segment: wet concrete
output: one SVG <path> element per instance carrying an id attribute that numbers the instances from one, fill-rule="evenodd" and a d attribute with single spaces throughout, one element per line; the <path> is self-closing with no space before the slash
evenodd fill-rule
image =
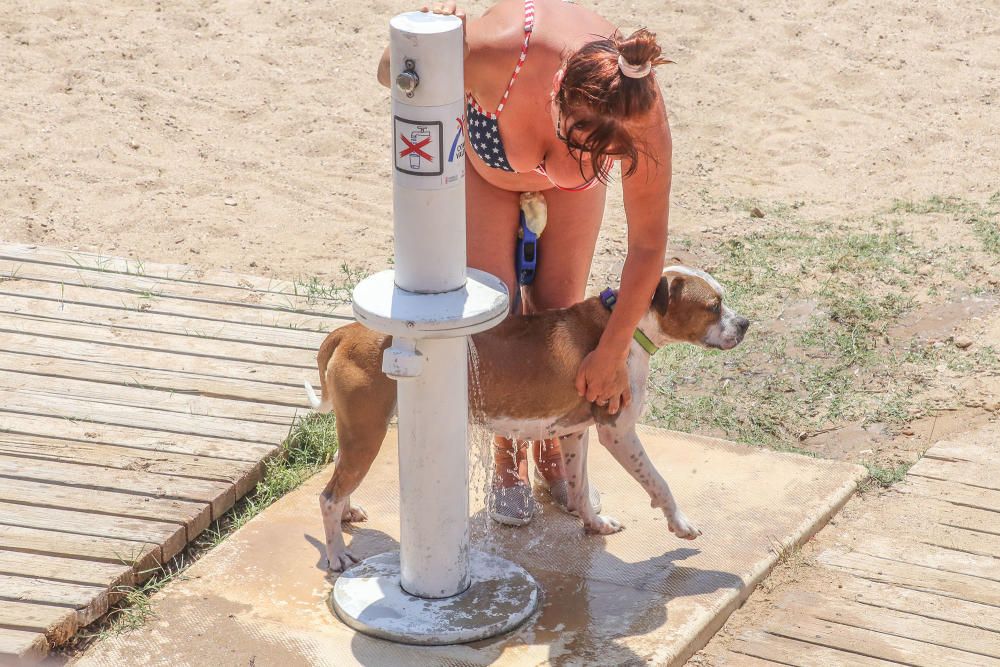
<path id="1" fill-rule="evenodd" d="M 265 512 L 188 570 L 184 580 L 169 585 L 154 601 L 155 617 L 141 630 L 96 644 L 72 665 L 232 665 L 281 666 L 411 665 L 678 664 L 702 646 L 774 564 L 783 545 L 801 542 L 821 527 L 849 496 L 864 470 L 850 465 L 752 449 L 721 441 L 644 428 L 640 433 L 654 463 L 669 481 L 685 512 L 705 533 L 690 543 L 674 538 L 641 489 L 592 438 L 591 477 L 601 490 L 604 510 L 627 526 L 625 532 L 605 537 L 584 535 L 579 521 L 542 502 L 543 512 L 527 528 L 492 528 L 475 502 L 473 522 L 477 548 L 509 558 L 527 568 L 544 590 L 540 609 L 521 628 L 505 636 L 462 646 L 420 647 L 399 645 L 360 635 L 341 623 L 327 607 L 331 583 L 326 573 L 317 496 L 328 475 L 321 474 Z M 396 548 L 399 527 L 394 432 L 354 500 L 366 508 L 371 520 L 352 529 L 351 544 L 355 555 L 365 557 Z"/>

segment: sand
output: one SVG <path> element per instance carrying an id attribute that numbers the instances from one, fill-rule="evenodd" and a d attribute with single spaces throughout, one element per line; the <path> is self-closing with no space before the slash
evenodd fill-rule
<path id="1" fill-rule="evenodd" d="M 5 1 L 0 22 L 0 144 L 0 239 L 267 275 L 338 279 L 341 263 L 370 270 L 386 267 L 392 255 L 387 92 L 375 82 L 375 64 L 385 42 L 388 18 L 413 4 L 394 1 L 289 3 L 254 1 L 152 3 L 129 1 L 78 3 Z M 626 30 L 645 25 L 659 34 L 666 55 L 677 62 L 660 73 L 674 134 L 674 179 L 671 224 L 676 233 L 724 232 L 744 219 L 723 210 L 719 202 L 760 198 L 797 205 L 802 215 L 840 217 L 875 210 L 893 199 L 946 194 L 981 200 L 997 187 L 1000 144 L 1000 14 L 990 3 L 881 2 L 810 0 L 731 4 L 636 0 L 588 3 Z M 595 282 L 617 274 L 624 252 L 624 215 L 618 183 L 611 192 L 594 272 Z M 488 3 L 469 3 L 473 15 Z"/>

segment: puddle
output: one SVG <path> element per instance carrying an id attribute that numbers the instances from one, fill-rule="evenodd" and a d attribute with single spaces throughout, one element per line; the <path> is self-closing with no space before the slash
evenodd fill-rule
<path id="1" fill-rule="evenodd" d="M 813 317 L 818 313 L 819 303 L 813 299 L 793 302 L 786 306 L 776 319 L 764 325 L 772 332 L 782 334 L 805 328 Z"/>
<path id="2" fill-rule="evenodd" d="M 977 296 L 954 294 L 947 303 L 927 304 L 904 318 L 900 324 L 889 329 L 888 333 L 891 338 L 905 341 L 915 337 L 930 338 L 945 338 L 953 333 L 957 325 L 973 318 L 988 315 L 1000 305 L 1000 298 L 991 295 Z"/>

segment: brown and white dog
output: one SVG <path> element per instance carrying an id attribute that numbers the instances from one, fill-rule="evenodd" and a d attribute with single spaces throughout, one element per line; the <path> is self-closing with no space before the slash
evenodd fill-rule
<path id="1" fill-rule="evenodd" d="M 595 513 L 590 503 L 587 476 L 587 431 L 595 423 L 600 441 L 649 494 L 652 506 L 663 510 L 670 531 L 680 538 L 693 539 L 702 534 L 680 510 L 668 486 L 646 455 L 635 429 L 644 402 L 651 355 L 634 340 L 627 361 L 633 401 L 616 415 L 578 395 L 574 380 L 583 358 L 597 346 L 611 313 L 596 296 L 570 307 L 507 319 L 496 327 L 472 337 L 478 356 L 478 389 L 470 401 L 471 417 L 495 433 L 522 439 L 560 438 L 570 486 L 569 508 L 582 518 L 586 532 L 608 534 L 623 530 L 618 520 Z M 349 497 L 366 475 L 381 446 L 396 405 L 396 383 L 381 372 L 382 353 L 391 343 L 391 338 L 354 323 L 328 334 L 317 355 L 322 387 L 321 399 L 306 385 L 313 407 L 320 412 L 335 411 L 339 443 L 338 460 L 332 477 L 320 497 L 330 570 L 340 571 L 357 561 L 345 547 L 341 523 L 367 519 L 362 509 L 351 507 Z M 676 265 L 663 272 L 649 310 L 638 327 L 658 348 L 671 343 L 689 343 L 710 348 L 731 349 L 741 342 L 750 323 L 723 304 L 723 289 L 708 273 Z"/>

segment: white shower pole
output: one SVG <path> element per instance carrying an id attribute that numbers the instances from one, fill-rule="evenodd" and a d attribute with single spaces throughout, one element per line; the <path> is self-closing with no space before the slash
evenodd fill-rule
<path id="1" fill-rule="evenodd" d="M 393 344 L 384 354 L 383 371 L 397 381 L 400 496 L 400 552 L 373 556 L 343 574 L 334 585 L 333 604 L 340 618 L 362 632 L 407 643 L 438 644 L 462 642 L 488 637 L 512 628 L 533 612 L 537 604 L 537 584 L 523 569 L 501 558 L 469 550 L 468 393 L 468 336 L 498 324 L 508 313 L 506 287 L 494 276 L 466 268 L 463 39 L 461 21 L 455 17 L 413 12 L 395 16 L 390 23 L 390 70 L 392 74 L 392 138 L 395 268 L 363 280 L 354 291 L 354 315 L 368 327 L 393 335 Z"/>

